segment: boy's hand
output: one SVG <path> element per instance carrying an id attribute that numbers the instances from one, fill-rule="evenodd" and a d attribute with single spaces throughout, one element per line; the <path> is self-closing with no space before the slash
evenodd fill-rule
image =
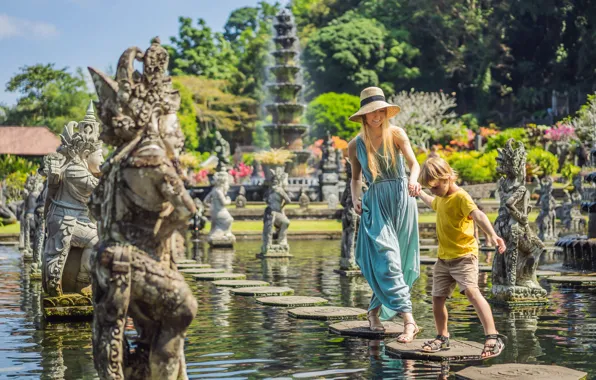
<path id="1" fill-rule="evenodd" d="M 496 245 L 498 253 L 502 254 L 506 249 L 506 246 L 504 240 L 500 237 L 496 235 L 494 235 L 489 238 L 490 242 Z"/>
<path id="2" fill-rule="evenodd" d="M 421 190 L 421 186 L 418 182 L 410 181 L 408 185 L 408 191 L 410 196 L 415 197 L 419 195 Z"/>

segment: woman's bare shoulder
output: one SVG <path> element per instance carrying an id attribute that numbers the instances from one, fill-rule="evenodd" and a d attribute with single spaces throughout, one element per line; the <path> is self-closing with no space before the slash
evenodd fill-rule
<path id="1" fill-rule="evenodd" d="M 349 141 L 348 146 L 349 149 L 352 149 L 356 148 L 357 141 L 359 134 Z"/>

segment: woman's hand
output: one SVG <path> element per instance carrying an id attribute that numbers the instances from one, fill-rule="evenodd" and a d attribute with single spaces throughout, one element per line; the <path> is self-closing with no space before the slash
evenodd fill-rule
<path id="1" fill-rule="evenodd" d="M 362 213 L 362 207 L 361 200 L 357 199 L 359 200 L 353 200 L 353 204 L 355 212 L 359 215 L 363 214 Z"/>
<path id="2" fill-rule="evenodd" d="M 415 197 L 419 195 L 421 190 L 421 185 L 417 182 L 410 181 L 408 185 L 408 191 L 410 196 Z"/>

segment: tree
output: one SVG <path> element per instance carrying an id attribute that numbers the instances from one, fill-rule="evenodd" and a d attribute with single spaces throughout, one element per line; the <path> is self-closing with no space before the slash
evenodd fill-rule
<path id="1" fill-rule="evenodd" d="M 311 126 L 310 136 L 314 138 L 322 138 L 326 136 L 328 131 L 333 135 L 349 141 L 358 133 L 361 124 L 349 121 L 348 118 L 359 109 L 360 105 L 359 97 L 351 94 L 340 94 L 331 92 L 320 95 L 309 103 L 306 114 L 306 120 Z"/>
<path id="2" fill-rule="evenodd" d="M 66 68 L 56 69 L 53 64 L 38 64 L 34 65 L 21 67 L 19 73 L 10 78 L 6 86 L 6 91 L 18 93 L 22 95 L 17 100 L 17 104 L 12 107 L 3 106 L 3 112 L 2 125 L 46 125 L 55 133 L 61 132 L 65 124 L 70 120 L 80 121 L 84 116 L 88 105 L 92 97 L 87 88 L 84 75 L 80 67 L 73 76 Z"/>
<path id="3" fill-rule="evenodd" d="M 400 105 L 401 111 L 391 120 L 393 124 L 406 130 L 409 137 L 414 145 L 424 148 L 428 148 L 428 143 L 431 139 L 435 139 L 446 130 L 450 130 L 460 128 L 454 121 L 456 114 L 452 111 L 456 106 L 455 98 L 443 92 L 433 93 L 410 91 L 404 91 L 400 92 L 390 99 L 390 103 Z"/>
<path id="4" fill-rule="evenodd" d="M 373 19 L 364 18 L 353 12 L 348 12 L 341 17 L 330 22 L 328 26 L 318 30 L 312 35 L 304 52 L 304 62 L 308 69 L 316 95 L 327 92 L 359 93 L 362 88 L 373 85 L 379 86 L 388 94 L 395 93 L 395 83 L 403 83 L 419 75 L 419 69 L 410 65 L 411 61 L 420 52 L 403 40 L 392 38 L 383 25 Z"/>
<path id="5" fill-rule="evenodd" d="M 193 93 L 180 82 L 179 77 L 173 77 L 173 86 L 180 94 L 181 101 L 178 113 L 179 122 L 183 133 L 185 137 L 185 147 L 190 150 L 197 150 L 199 145 L 199 133 L 197 119 L 197 113 L 195 107 L 193 96 Z"/>
<path id="6" fill-rule="evenodd" d="M 170 56 L 169 67 L 171 75 L 192 75 L 201 76 L 210 79 L 231 81 L 235 80 L 238 74 L 238 59 L 230 43 L 224 37 L 222 33 L 213 33 L 204 20 L 199 18 L 197 22 L 198 28 L 193 27 L 191 18 L 179 17 L 179 36 L 170 38 L 172 45 L 165 46 Z"/>

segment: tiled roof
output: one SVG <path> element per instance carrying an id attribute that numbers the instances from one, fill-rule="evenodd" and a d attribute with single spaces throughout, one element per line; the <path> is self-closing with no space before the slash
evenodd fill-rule
<path id="1" fill-rule="evenodd" d="M 48 154 L 56 151 L 61 142 L 60 138 L 55 135 L 45 126 L 26 127 L 10 126 L 0 126 L 0 154 L 8 154 L 28 156 L 39 156 Z"/>

